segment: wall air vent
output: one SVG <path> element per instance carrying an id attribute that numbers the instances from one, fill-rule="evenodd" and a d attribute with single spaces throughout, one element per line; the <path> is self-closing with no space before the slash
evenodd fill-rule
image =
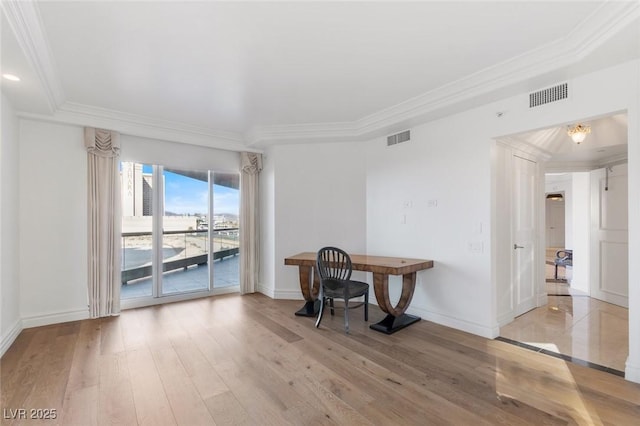
<path id="1" fill-rule="evenodd" d="M 529 95 L 530 108 L 565 99 L 568 97 L 568 83 L 565 83 L 558 85 L 534 92 Z"/>
<path id="2" fill-rule="evenodd" d="M 406 130 L 406 131 L 396 134 L 387 137 L 387 145 L 389 146 L 397 144 L 411 140 L 410 139 L 410 130 Z"/>

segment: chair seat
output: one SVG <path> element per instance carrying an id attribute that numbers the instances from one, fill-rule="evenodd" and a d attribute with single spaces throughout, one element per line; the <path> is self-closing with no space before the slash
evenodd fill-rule
<path id="1" fill-rule="evenodd" d="M 343 298 L 345 295 L 345 285 L 347 288 L 347 293 L 348 297 L 357 297 L 369 292 L 369 284 L 363 282 L 351 280 L 324 279 L 323 281 L 325 297 L 334 298 Z"/>

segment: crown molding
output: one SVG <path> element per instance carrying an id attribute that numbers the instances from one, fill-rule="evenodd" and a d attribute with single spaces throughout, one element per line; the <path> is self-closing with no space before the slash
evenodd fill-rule
<path id="1" fill-rule="evenodd" d="M 579 62 L 632 22 L 640 18 L 640 2 L 605 2 L 591 14 L 575 29 L 565 37 L 432 90 L 415 97 L 352 122 L 338 123 L 346 132 L 338 133 L 336 123 L 321 124 L 273 126 L 254 129 L 252 136 L 248 141 L 249 145 L 266 145 L 277 143 L 289 142 L 293 140 L 306 141 L 311 137 L 318 141 L 361 140 L 373 136 L 381 136 L 392 126 L 402 126 L 401 123 L 420 122 L 420 117 L 426 117 L 440 110 L 444 110 L 489 93 L 568 66 Z"/>
<path id="2" fill-rule="evenodd" d="M 360 141 L 384 135 L 394 128 L 415 125 L 444 112 L 469 107 L 468 102 L 491 93 L 579 62 L 625 27 L 640 17 L 640 2 L 606 1 L 565 37 L 390 107 L 350 122 L 304 124 L 256 127 L 244 135 L 204 128 L 80 104 L 65 102 L 65 97 L 43 29 L 36 2 L 13 0 L 2 0 L 2 8 L 28 60 L 38 75 L 44 89 L 52 113 L 51 117 L 24 113 L 20 116 L 42 120 L 107 128 L 138 136 L 149 137 L 237 151 L 246 149 L 258 151 L 265 146 L 284 143 Z"/>
<path id="3" fill-rule="evenodd" d="M 55 112 L 65 99 L 63 90 L 49 46 L 43 31 L 41 18 L 35 2 L 12 0 L 2 0 L 1 7 L 16 37 L 18 44 L 23 51 L 27 60 L 38 76 L 46 97 L 50 111 Z"/>
<path id="4" fill-rule="evenodd" d="M 640 2 L 636 1 L 606 1 L 589 16 L 573 31 L 566 38 L 568 44 L 572 45 L 577 57 L 583 59 L 590 53 L 599 47 L 607 40 L 616 35 L 620 30 L 630 24 L 634 21 L 640 19 Z"/>
<path id="5" fill-rule="evenodd" d="M 622 164 L 627 163 L 628 159 L 627 153 L 623 153 L 612 156 L 606 158 L 589 161 L 549 161 L 545 163 L 545 173 L 564 172 L 586 172 L 607 167 L 611 167 Z"/>
<path id="6" fill-rule="evenodd" d="M 528 142 L 518 138 L 509 136 L 510 137 L 503 137 L 496 140 L 499 144 L 507 147 L 516 153 L 526 154 L 525 156 L 534 158 L 540 162 L 546 162 L 552 157 L 552 153 Z"/>
<path id="7" fill-rule="evenodd" d="M 272 142 L 281 143 L 322 142 L 333 141 L 337 142 L 352 141 L 359 138 L 359 133 L 353 122 L 337 122 L 333 123 L 303 124 L 292 125 L 266 126 L 255 129 L 244 136 L 248 145 L 268 145 Z"/>
<path id="8" fill-rule="evenodd" d="M 210 129 L 133 114 L 70 102 L 65 102 L 55 113 L 50 116 L 26 113 L 18 113 L 19 117 L 59 123 L 108 129 L 130 135 L 164 140 L 233 151 L 241 151 L 245 150 L 256 151 L 246 146 L 242 135 L 230 132 L 221 132 Z"/>

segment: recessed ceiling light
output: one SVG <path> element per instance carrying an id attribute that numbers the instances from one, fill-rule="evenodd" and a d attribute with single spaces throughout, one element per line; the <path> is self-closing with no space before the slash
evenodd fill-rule
<path id="1" fill-rule="evenodd" d="M 20 81 L 20 78 L 12 74 L 4 74 L 2 75 L 5 79 L 16 82 Z"/>

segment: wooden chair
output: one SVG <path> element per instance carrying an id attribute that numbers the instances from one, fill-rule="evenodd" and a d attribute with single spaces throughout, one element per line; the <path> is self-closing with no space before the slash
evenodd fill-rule
<path id="1" fill-rule="evenodd" d="M 341 299 L 344 301 L 344 312 L 345 332 L 349 333 L 349 325 L 348 310 L 364 305 L 364 315 L 365 321 L 368 321 L 368 306 L 369 284 L 363 282 L 351 280 L 352 268 L 351 260 L 348 254 L 344 251 L 335 247 L 324 247 L 318 251 L 316 264 L 321 283 L 320 287 L 319 298 L 321 302 L 320 308 L 315 326 L 318 328 L 321 322 L 326 301 L 330 302 L 331 315 L 334 315 L 334 298 Z M 364 302 L 349 306 L 350 299 L 356 298 L 364 296 Z"/>
<path id="2" fill-rule="evenodd" d="M 572 250 L 560 250 L 556 252 L 556 258 L 554 259 L 555 269 L 555 280 L 558 280 L 558 266 L 572 266 Z M 565 281 L 566 279 L 566 271 L 565 273 Z"/>

